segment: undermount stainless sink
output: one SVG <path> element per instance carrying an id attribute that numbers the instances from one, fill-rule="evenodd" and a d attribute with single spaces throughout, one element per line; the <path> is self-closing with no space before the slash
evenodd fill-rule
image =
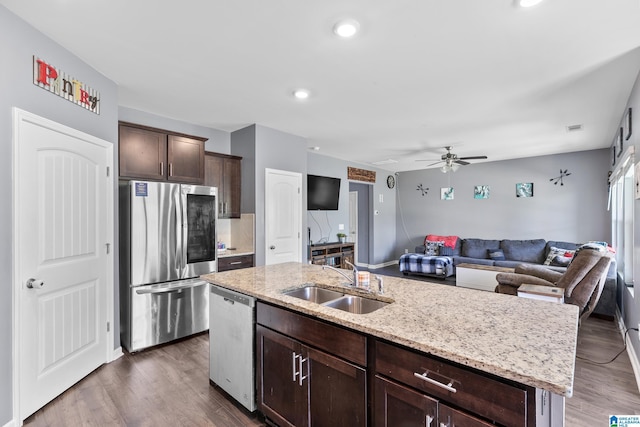
<path id="1" fill-rule="evenodd" d="M 307 287 L 300 288 L 290 291 L 283 293 L 286 295 L 301 299 L 319 304 L 334 300 L 345 295 L 343 293 L 315 286 L 305 286 Z"/>
<path id="2" fill-rule="evenodd" d="M 365 314 L 373 312 L 389 304 L 388 302 L 371 299 L 353 295 L 346 295 L 338 299 L 325 303 L 325 306 L 356 314 Z"/>
<path id="3" fill-rule="evenodd" d="M 389 302 L 382 301 L 355 295 L 350 295 L 339 291 L 327 289 L 313 285 L 309 285 L 304 287 L 284 292 L 282 294 L 297 298 L 347 312 L 357 314 L 365 314 L 373 312 L 389 304 Z"/>

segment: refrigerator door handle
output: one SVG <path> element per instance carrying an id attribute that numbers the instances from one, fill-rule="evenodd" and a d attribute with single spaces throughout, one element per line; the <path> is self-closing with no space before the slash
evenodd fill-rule
<path id="1" fill-rule="evenodd" d="M 186 261 L 186 249 L 184 239 L 185 232 L 184 227 L 184 208 L 183 206 L 186 202 L 182 193 L 182 186 L 179 186 L 174 196 L 174 200 L 176 216 L 176 268 L 179 273 L 179 278 L 184 278 L 185 276 L 187 262 Z"/>

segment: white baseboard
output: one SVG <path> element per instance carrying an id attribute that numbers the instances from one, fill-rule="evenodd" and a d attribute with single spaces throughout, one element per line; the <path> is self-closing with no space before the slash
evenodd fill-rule
<path id="1" fill-rule="evenodd" d="M 634 373 L 634 375 L 639 392 L 640 390 L 640 360 L 628 336 L 627 335 L 625 345 L 626 343 L 626 348 Z M 624 340 L 625 337 L 625 332 L 627 328 L 623 321 L 620 311 L 616 308 L 616 319 L 618 326 L 620 332 Z"/>
<path id="2" fill-rule="evenodd" d="M 8 423 L 3 426 L 4 427 L 17 427 L 19 424 L 15 421 L 17 420 L 10 420 Z"/>
<path id="3" fill-rule="evenodd" d="M 114 348 L 111 354 L 110 360 L 108 361 L 109 363 L 114 361 L 123 356 L 123 352 L 122 347 Z"/>

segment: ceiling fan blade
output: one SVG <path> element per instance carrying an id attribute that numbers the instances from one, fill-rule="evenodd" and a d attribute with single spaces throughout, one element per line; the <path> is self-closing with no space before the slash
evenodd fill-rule
<path id="1" fill-rule="evenodd" d="M 415 159 L 415 161 L 420 161 L 420 162 L 424 161 L 439 162 L 443 160 L 431 159 Z"/>
<path id="2" fill-rule="evenodd" d="M 484 159 L 486 159 L 489 157 L 485 156 L 468 156 L 466 157 L 459 157 L 459 159 L 464 160 Z"/>
<path id="3" fill-rule="evenodd" d="M 454 164 L 455 163 L 462 165 L 469 165 L 470 163 L 460 159 L 456 159 L 458 160 L 454 160 Z"/>

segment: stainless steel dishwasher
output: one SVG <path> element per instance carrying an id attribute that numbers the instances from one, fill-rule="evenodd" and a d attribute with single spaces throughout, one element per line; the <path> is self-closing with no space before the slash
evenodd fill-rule
<path id="1" fill-rule="evenodd" d="M 210 288 L 209 304 L 210 379 L 251 412 L 256 411 L 256 393 L 254 352 L 255 346 L 254 334 L 255 328 L 255 298 L 213 285 L 212 284 Z"/>

